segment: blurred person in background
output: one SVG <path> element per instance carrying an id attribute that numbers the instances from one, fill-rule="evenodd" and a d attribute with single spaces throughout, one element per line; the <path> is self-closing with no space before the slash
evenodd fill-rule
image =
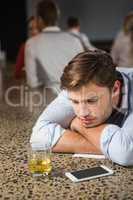
<path id="1" fill-rule="evenodd" d="M 15 68 L 15 78 L 17 79 L 21 79 L 24 75 L 24 67 L 25 63 L 24 58 L 25 47 L 25 43 L 22 43 L 19 49 L 16 61 Z M 28 29 L 28 38 L 32 37 L 38 34 L 39 32 L 39 30 L 37 24 L 36 18 L 33 16 L 32 16 L 28 19 L 27 23 Z"/>
<path id="2" fill-rule="evenodd" d="M 80 33 L 81 28 L 79 19 L 76 17 L 70 16 L 67 20 L 67 24 L 68 32 L 74 35 L 74 36 L 79 38 L 85 50 L 94 50 L 96 49 L 90 42 L 86 34 L 81 32 Z"/>
<path id="3" fill-rule="evenodd" d="M 112 48 L 111 53 L 113 60 L 117 66 L 124 67 L 133 67 L 133 12 L 131 12 L 125 17 L 122 30 L 119 32 L 113 44 Z"/>
<path id="4" fill-rule="evenodd" d="M 50 0 L 41 0 L 37 5 L 36 12 L 39 28 L 43 31 L 33 38 L 31 38 L 27 41 L 25 54 L 26 66 L 27 81 L 28 85 L 32 88 L 38 88 L 42 86 L 53 89 L 54 94 L 57 94 L 60 89 L 59 83 L 61 75 L 63 71 L 64 67 L 75 55 L 84 50 L 79 39 L 70 34 L 66 32 L 62 32 L 57 24 L 58 22 L 60 12 L 57 6 L 54 1 Z"/>

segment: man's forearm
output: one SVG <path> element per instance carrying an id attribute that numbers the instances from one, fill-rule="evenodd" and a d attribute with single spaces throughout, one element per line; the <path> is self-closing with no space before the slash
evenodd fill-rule
<path id="1" fill-rule="evenodd" d="M 67 130 L 66 130 L 63 135 L 59 140 L 57 144 L 53 147 L 52 151 L 55 152 L 78 153 L 94 153 L 98 154 L 101 153 L 96 147 L 96 146 L 92 144 L 84 137 L 78 133 L 73 131 Z"/>
<path id="2" fill-rule="evenodd" d="M 89 140 L 87 141 L 96 147 L 96 150 L 97 148 L 100 152 L 101 151 L 100 142 L 101 135 L 103 130 L 107 125 L 108 124 L 102 124 L 95 127 L 93 127 L 85 128 L 82 123 L 80 119 L 76 117 L 72 120 L 70 128 L 72 129 L 70 130 L 73 130 L 77 132 L 85 138 L 87 139 L 85 140 Z"/>
<path id="3" fill-rule="evenodd" d="M 86 128 L 82 127 L 80 131 L 78 132 L 84 137 L 92 144 L 98 149 L 100 150 L 98 151 L 102 151 L 99 149 L 101 149 L 100 146 L 100 140 L 103 128 L 104 129 L 106 125 L 107 124 L 103 124 L 96 127 L 88 128 Z"/>

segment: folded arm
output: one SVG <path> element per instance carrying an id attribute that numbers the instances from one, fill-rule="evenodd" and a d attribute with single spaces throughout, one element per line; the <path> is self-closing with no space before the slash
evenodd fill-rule
<path id="1" fill-rule="evenodd" d="M 101 136 L 103 129 L 108 125 L 106 124 L 102 124 L 98 126 L 90 128 L 85 128 L 82 124 L 80 120 L 76 117 L 72 120 L 71 125 L 71 130 L 75 131 L 79 133 L 81 135 L 89 142 L 95 146 L 99 151 L 100 152 L 101 152 L 100 141 Z"/>
<path id="2" fill-rule="evenodd" d="M 34 143 L 38 141 L 40 143 L 48 143 L 50 139 L 52 139 L 52 143 L 53 151 L 56 152 L 66 152 L 77 153 L 75 152 L 82 153 L 99 153 L 99 150 L 84 137 L 78 133 L 73 131 L 69 131 L 69 127 L 72 120 L 75 116 L 75 114 L 68 98 L 67 97 L 67 93 L 65 92 L 61 92 L 59 96 L 48 106 L 39 118 L 33 129 L 33 130 L 30 141 L 32 143 Z"/>
<path id="3" fill-rule="evenodd" d="M 133 127 L 132 123 L 133 119 L 133 113 L 131 113 L 127 118 L 122 128 L 112 124 L 102 124 L 96 127 L 91 128 L 87 128 L 83 127 L 79 119 L 75 118 L 72 122 L 71 127 L 79 133 L 84 137 L 100 151 L 102 151 L 105 156 L 118 164 L 126 166 L 133 165 Z"/>
<path id="4" fill-rule="evenodd" d="M 98 154 L 101 152 L 98 149 L 85 138 L 78 133 L 70 130 L 66 130 L 57 143 L 53 148 L 53 152 L 61 152 L 78 153 L 93 153 Z"/>

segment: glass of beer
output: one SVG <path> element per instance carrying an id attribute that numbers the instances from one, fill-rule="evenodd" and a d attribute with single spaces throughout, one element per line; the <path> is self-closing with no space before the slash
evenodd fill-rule
<path id="1" fill-rule="evenodd" d="M 32 177 L 39 176 L 43 176 L 41 175 L 45 176 L 50 174 L 52 169 L 51 154 L 51 145 L 48 143 L 44 144 L 39 142 L 35 142 L 31 144 L 30 145 L 30 149 L 28 155 L 29 153 L 28 166 L 30 173 L 34 176 Z"/>

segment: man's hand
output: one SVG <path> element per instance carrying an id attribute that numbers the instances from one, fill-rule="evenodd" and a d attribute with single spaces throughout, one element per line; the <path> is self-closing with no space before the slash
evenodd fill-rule
<path id="1" fill-rule="evenodd" d="M 72 120 L 70 127 L 70 129 L 76 132 L 77 132 L 87 139 L 89 142 L 95 146 L 100 150 L 100 140 L 102 131 L 106 126 L 108 124 L 101 124 L 95 127 L 87 128 L 83 126 L 81 120 L 76 117 Z"/>
<path id="2" fill-rule="evenodd" d="M 80 133 L 81 132 L 83 127 L 80 120 L 76 117 L 71 121 L 70 130 Z"/>

